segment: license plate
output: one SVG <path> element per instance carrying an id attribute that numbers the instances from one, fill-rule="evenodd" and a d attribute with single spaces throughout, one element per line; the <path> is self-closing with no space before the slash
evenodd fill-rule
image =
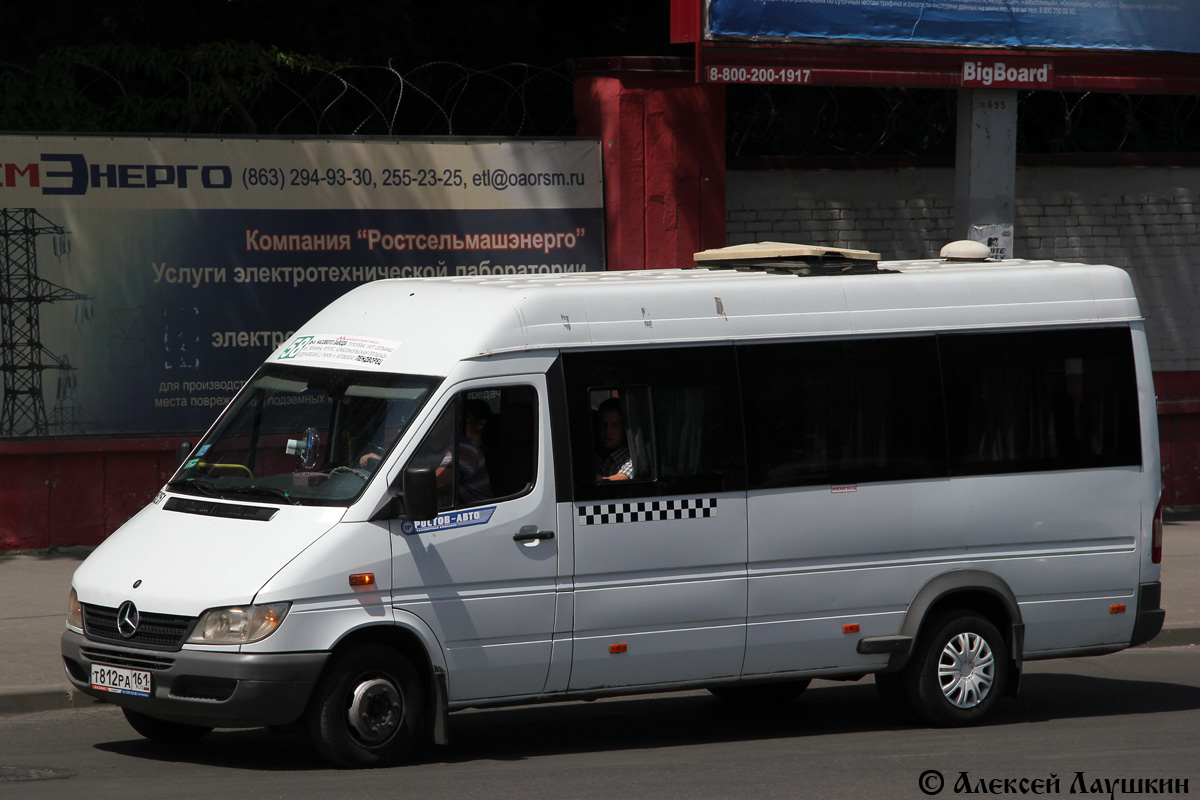
<path id="1" fill-rule="evenodd" d="M 138 696 L 149 696 L 151 689 L 151 673 L 147 671 L 136 670 L 93 664 L 91 668 L 91 688 L 115 693 Z"/>

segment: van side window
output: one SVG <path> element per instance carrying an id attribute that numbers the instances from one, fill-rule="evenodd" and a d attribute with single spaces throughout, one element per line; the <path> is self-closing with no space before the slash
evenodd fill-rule
<path id="1" fill-rule="evenodd" d="M 742 381 L 742 395 L 746 408 L 748 473 L 751 488 L 764 488 L 926 478 L 946 474 L 944 434 L 936 346 L 933 336 L 825 342 L 815 341 L 744 345 L 737 349 Z"/>
<path id="2" fill-rule="evenodd" d="M 738 490 L 745 488 L 741 436 L 741 419 L 732 346 L 629 350 L 592 353 L 565 353 L 562 358 L 567 400 L 575 500 L 588 500 Z M 624 450 L 618 429 L 624 426 Z M 610 466 L 617 468 L 602 475 Z"/>
<path id="3" fill-rule="evenodd" d="M 535 483 L 538 448 L 538 407 L 536 389 L 519 385 L 474 390 L 458 393 L 447 405 L 419 447 L 407 466 L 433 466 L 437 473 L 439 493 L 438 511 L 457 509 L 516 497 L 528 493 Z"/>
<path id="4" fill-rule="evenodd" d="M 1141 465 L 1140 429 L 1131 338 L 1128 327 L 1100 329 L 976 334 L 947 334 L 940 337 L 947 404 L 951 474 L 964 475 Z"/>

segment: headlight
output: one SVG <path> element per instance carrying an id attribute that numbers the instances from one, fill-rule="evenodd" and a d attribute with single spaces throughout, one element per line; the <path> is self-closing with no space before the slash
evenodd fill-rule
<path id="1" fill-rule="evenodd" d="M 290 607 L 288 602 L 274 604 L 241 606 L 212 609 L 202 614 L 193 632 L 188 639 L 188 643 L 205 644 L 248 644 L 264 639 L 278 628 Z"/>
<path id="2" fill-rule="evenodd" d="M 82 614 L 82 606 L 78 599 L 76 590 L 73 587 L 69 592 L 66 622 L 67 627 L 77 630 L 82 631 L 83 627 Z"/>

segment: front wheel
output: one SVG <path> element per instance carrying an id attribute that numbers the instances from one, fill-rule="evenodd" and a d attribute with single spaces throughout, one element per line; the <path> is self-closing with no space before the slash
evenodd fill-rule
<path id="1" fill-rule="evenodd" d="M 914 711 L 931 724 L 946 727 L 977 724 L 991 711 L 1004 693 L 1008 681 L 1009 655 L 1003 638 L 996 627 L 984 617 L 970 612 L 956 611 L 943 615 L 932 622 L 928 636 L 922 636 L 904 677 L 906 693 Z"/>
<path id="2" fill-rule="evenodd" d="M 162 720 L 127 708 L 122 708 L 123 713 L 128 723 L 137 733 L 150 740 L 163 743 L 184 743 L 198 740 L 211 732 L 212 728 Z"/>
<path id="3" fill-rule="evenodd" d="M 337 657 L 317 686 L 308 717 L 309 736 L 320 753 L 330 761 L 344 767 L 382 767 L 400 764 L 420 740 L 423 729 L 424 694 L 419 677 L 409 661 L 394 649 L 380 645 L 365 645 Z"/>

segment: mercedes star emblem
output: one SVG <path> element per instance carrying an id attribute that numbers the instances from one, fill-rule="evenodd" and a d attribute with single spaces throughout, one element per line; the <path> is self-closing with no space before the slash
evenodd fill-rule
<path id="1" fill-rule="evenodd" d="M 132 601 L 125 601 L 119 608 L 117 614 L 117 627 L 118 631 L 123 638 L 128 639 L 132 637 L 136 634 L 140 620 L 140 616 L 136 607 Z"/>

